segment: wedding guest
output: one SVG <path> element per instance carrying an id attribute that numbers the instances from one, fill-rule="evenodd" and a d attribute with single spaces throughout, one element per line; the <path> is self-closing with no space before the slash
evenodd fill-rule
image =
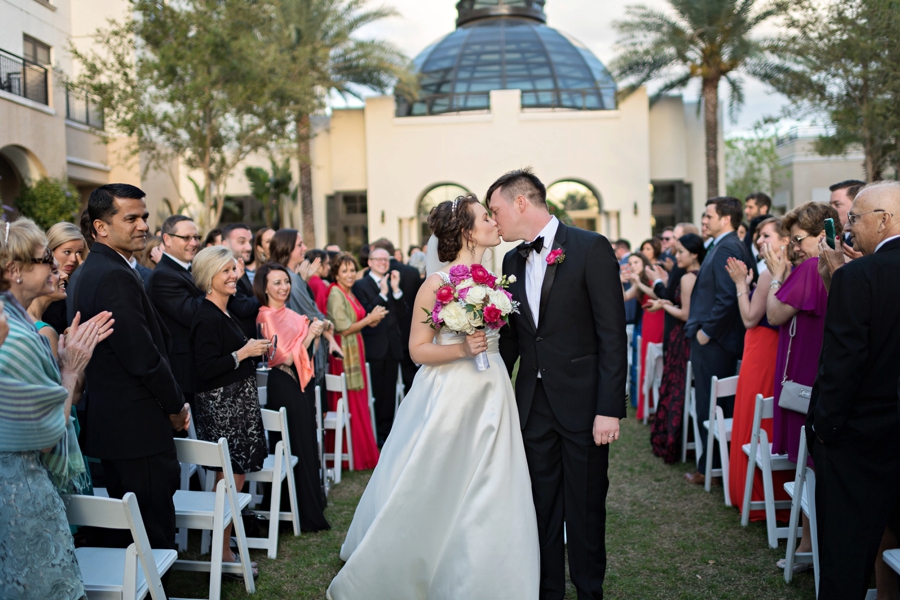
<path id="1" fill-rule="evenodd" d="M 223 230 L 217 228 L 209 231 L 204 241 L 203 248 L 216 245 L 222 245 L 222 238 Z"/>
<path id="2" fill-rule="evenodd" d="M 262 227 L 253 235 L 253 245 L 250 264 L 246 265 L 245 270 L 252 284 L 255 274 L 259 267 L 268 261 L 269 252 L 268 247 L 272 236 L 274 235 L 275 231 L 267 227 Z"/>
<path id="3" fill-rule="evenodd" d="M 833 184 L 829 187 L 830 193 L 829 203 L 839 216 L 835 221 L 836 227 L 840 222 L 840 227 L 845 227 L 848 223 L 848 214 L 855 196 L 866 183 L 862 181 L 854 179 L 850 179 Z M 845 236 L 845 244 L 853 238 L 847 233 Z"/>
<path id="4" fill-rule="evenodd" d="M 758 230 L 760 223 L 764 220 L 771 217 L 772 203 L 771 197 L 762 192 L 748 194 L 744 201 L 744 216 L 749 225 L 747 228 L 747 234 L 743 239 L 744 244 L 750 251 L 754 258 L 758 256 L 758 247 L 754 239 Z"/>
<path id="5" fill-rule="evenodd" d="M 112 334 L 110 313 L 103 313 L 81 325 L 78 314 L 67 335 L 60 342 L 59 362 L 54 358 L 46 338 L 38 333 L 26 309 L 36 299 L 51 292 L 49 284 L 55 261 L 42 231 L 28 218 L 0 225 L 0 344 L 0 490 L 0 524 L 4 539 L 0 546 L 0 597 L 12 600 L 39 598 L 79 599 L 84 597 L 84 590 L 61 494 L 90 492 L 89 481 L 70 414 L 80 378 L 97 345 Z"/>
<path id="6" fill-rule="evenodd" d="M 135 268 L 141 277 L 144 284 L 145 288 L 149 285 L 150 274 L 151 275 L 163 253 L 162 240 L 161 236 L 153 236 L 148 239 L 145 248 L 137 254 L 137 263 Z"/>
<path id="7" fill-rule="evenodd" d="M 328 300 L 328 318 L 334 323 L 338 341 L 343 349 L 344 359 L 330 357 L 329 362 L 332 374 L 346 374 L 355 466 L 360 470 L 373 469 L 378 462 L 379 453 L 371 422 L 368 405 L 367 382 L 365 376 L 365 351 L 360 331 L 366 327 L 374 327 L 384 319 L 387 310 L 381 306 L 376 306 L 368 314 L 354 295 L 351 288 L 357 279 L 357 263 L 350 253 L 341 253 L 333 260 L 331 266 L 331 278 L 334 282 L 330 288 Z M 332 411 L 337 399 L 336 395 L 330 394 Z"/>
<path id="8" fill-rule="evenodd" d="M 665 227 L 660 236 L 662 251 L 659 261 L 660 265 L 663 266 L 666 271 L 670 271 L 675 263 L 674 250 L 674 243 L 680 236 L 675 235 L 674 227 Z"/>
<path id="9" fill-rule="evenodd" d="M 427 255 L 417 246 L 412 246 L 410 249 L 408 265 L 416 269 L 419 272 L 421 280 L 425 278 L 427 262 Z"/>
<path id="10" fill-rule="evenodd" d="M 168 355 L 173 374 L 188 403 L 192 401 L 195 384 L 190 347 L 190 332 L 195 315 L 204 295 L 195 285 L 191 272 L 191 264 L 199 249 L 201 241 L 196 225 L 188 216 L 174 215 L 167 218 L 162 225 L 162 235 L 164 252 L 151 276 L 146 292 L 172 337 L 172 344 Z"/>
<path id="11" fill-rule="evenodd" d="M 317 437 L 314 370 L 309 354 L 311 347 L 324 330 L 325 322 L 319 319 L 311 321 L 286 307 L 291 290 L 290 275 L 286 268 L 276 263 L 268 263 L 261 266 L 254 281 L 254 292 L 261 305 L 257 323 L 265 324 L 268 337 L 277 336 L 278 342 L 274 355 L 269 361 L 270 370 L 267 382 L 267 408 L 274 410 L 286 407 L 291 451 L 299 459 L 294 471 L 301 528 L 305 533 L 331 529 L 323 513 L 326 506 L 324 491 L 319 475 L 320 464 Z M 282 490 L 281 510 L 290 510 L 288 490 L 285 486 Z M 272 453 L 281 437 L 279 433 L 269 432 L 269 446 Z"/>
<path id="12" fill-rule="evenodd" d="M 87 248 L 85 240 L 79 228 L 74 223 L 62 222 L 50 227 L 47 231 L 48 246 L 56 259 L 61 273 L 65 275 L 65 280 L 67 284 L 71 282 L 73 274 L 83 261 L 87 254 Z M 66 300 L 51 302 L 46 308 L 43 314 L 43 320 L 52 326 L 58 334 L 62 334 L 68 326 L 70 321 L 67 317 Z"/>
<path id="13" fill-rule="evenodd" d="M 645 270 L 648 280 L 652 280 L 654 293 L 658 299 L 674 300 L 681 278 L 685 271 L 674 262 L 674 251 L 670 265 L 665 256 L 661 256 L 662 267 L 656 266 L 649 271 Z M 699 230 L 692 223 L 678 223 L 671 232 L 676 240 L 688 234 L 699 235 Z M 666 313 L 664 320 L 664 332 L 663 337 L 664 351 L 667 350 L 670 331 L 679 324 L 679 320 Z"/>
<path id="14" fill-rule="evenodd" d="M 652 237 L 642 242 L 640 248 L 640 252 L 647 258 L 651 265 L 656 265 L 659 260 L 662 253 L 662 243 L 658 238 Z"/>
<path id="15" fill-rule="evenodd" d="M 632 406 L 638 406 L 639 383 L 637 370 L 639 353 L 638 338 L 641 334 L 641 310 L 636 299 L 625 300 L 625 309 L 626 329 L 629 325 L 632 329 L 630 354 L 632 358 L 629 373 L 628 395 Z M 628 260 L 631 254 L 631 246 L 627 239 L 618 239 L 613 245 L 615 256 L 620 266 L 620 271 L 625 291 L 629 290 L 632 284 L 627 279 Z"/>
<path id="16" fill-rule="evenodd" d="M 242 490 L 246 473 L 260 471 L 268 454 L 258 397 L 254 358 L 268 352 L 269 340 L 248 338 L 239 323 L 228 311 L 229 298 L 236 293 L 238 277 L 237 262 L 230 248 L 210 247 L 199 252 L 193 261 L 192 272 L 196 286 L 206 295 L 196 312 L 190 333 L 190 345 L 196 377 L 196 389 L 192 406 L 198 440 L 216 442 L 223 436 L 228 442 L 236 489 Z M 225 531 L 222 550 L 223 562 L 239 562 L 230 547 L 231 525 Z M 223 471 L 216 473 L 216 482 L 222 479 Z"/>
<path id="17" fill-rule="evenodd" d="M 42 320 L 48 307 L 60 302 L 65 304 L 66 294 L 66 274 L 55 268 L 51 273 L 49 287 L 53 292 L 36 297 L 29 305 L 27 311 L 33 321 L 38 332 L 48 340 L 53 355 L 57 357 L 58 351 L 59 334 L 52 325 Z M 81 398 L 77 397 L 76 403 Z"/>
<path id="18" fill-rule="evenodd" d="M 818 373 L 806 421 L 807 440 L 816 466 L 816 499 L 820 569 L 820 600 L 865 597 L 885 525 L 895 520 L 900 494 L 900 441 L 898 437 L 897 382 L 900 377 L 900 312 L 895 308 L 900 291 L 900 188 L 897 182 L 876 182 L 862 189 L 847 214 L 856 247 L 867 255 L 835 270 L 829 295 Z"/>
<path id="19" fill-rule="evenodd" d="M 399 284 L 403 300 L 406 305 L 406 310 L 401 314 L 396 315 L 400 328 L 402 344 L 400 366 L 404 388 L 407 391 L 411 389 L 418 367 L 409 355 L 409 342 L 412 323 L 413 313 L 411 304 L 414 300 L 423 282 L 422 278 L 415 267 L 405 264 L 392 257 L 389 267 L 389 273 L 398 272 L 400 277 Z M 394 247 L 392 242 L 385 238 L 381 238 L 372 243 L 373 249 L 382 248 L 390 254 L 394 254 Z"/>
<path id="20" fill-rule="evenodd" d="M 256 338 L 256 320 L 259 309 L 259 304 L 253 293 L 251 281 L 245 270 L 245 266 L 251 262 L 252 246 L 252 235 L 248 225 L 241 223 L 232 223 L 223 228 L 221 245 L 230 249 L 237 260 L 239 269 L 236 293 L 229 300 L 229 312 L 238 320 L 246 337 L 250 339 Z"/>
<path id="21" fill-rule="evenodd" d="M 645 309 L 657 298 L 651 287 L 652 283 L 646 275 L 646 269 L 652 265 L 650 261 L 643 252 L 628 256 L 628 270 L 625 278 L 631 285 L 624 293 L 625 302 L 636 298 L 641 311 L 640 331 L 634 335 L 640 337 L 641 342 L 638 350 L 640 358 L 640 369 L 637 375 L 637 419 L 644 419 L 644 412 L 645 396 L 643 386 L 643 382 L 646 371 L 646 356 L 649 343 L 662 343 L 664 331 L 664 311 L 649 312 Z"/>
<path id="22" fill-rule="evenodd" d="M 307 251 L 304 256 L 306 261 L 311 265 L 318 260 L 318 267 L 315 272 L 310 275 L 307 284 L 312 292 L 317 307 L 323 313 L 327 311 L 327 300 L 329 284 L 326 284 L 324 280 L 330 271 L 330 264 L 328 255 L 324 250 L 313 249 Z"/>
<path id="23" fill-rule="evenodd" d="M 401 331 L 399 321 L 407 315 L 408 310 L 403 292 L 400 288 L 400 272 L 390 270 L 390 254 L 383 248 L 374 245 L 369 255 L 369 275 L 352 284 L 352 292 L 367 314 L 371 313 L 377 306 L 386 310 L 385 317 L 377 325 L 362 329 L 366 360 L 370 368 L 372 394 L 375 400 L 376 427 L 376 439 L 379 447 L 383 446 L 390 432 L 394 420 L 396 387 L 398 376 L 398 368 L 403 357 L 402 346 L 408 346 L 408 337 L 405 344 Z"/>
<path id="24" fill-rule="evenodd" d="M 725 196 L 708 199 L 702 221 L 703 230 L 709 237 L 708 249 L 693 290 L 691 313 L 685 327 L 685 334 L 691 341 L 691 361 L 694 368 L 697 416 L 704 420 L 710 409 L 711 377 L 725 378 L 735 375 L 738 361 L 742 353 L 745 331 L 738 308 L 736 287 L 725 268 L 729 258 L 736 258 L 750 265 L 752 257 L 735 233 L 743 214 L 740 199 Z M 694 484 L 704 484 L 706 473 L 698 472 L 685 474 L 687 482 Z M 726 418 L 732 415 L 733 401 L 719 399 Z M 704 452 L 707 444 L 707 429 L 700 426 L 699 448 Z M 720 468 L 719 451 L 713 451 L 713 468 Z"/>
<path id="25" fill-rule="evenodd" d="M 767 296 L 767 318 L 770 325 L 779 326 L 779 340 L 773 392 L 776 402 L 780 399 L 784 381 L 790 381 L 806 386 L 812 386 L 816 380 L 817 360 L 821 352 L 828 295 L 818 272 L 819 240 L 824 238 L 824 219 L 833 218 L 836 223 L 839 218 L 835 209 L 826 204 L 810 202 L 794 209 L 783 218 L 783 225 L 790 233 L 790 244 L 797 266 L 793 268 L 785 253 L 776 254 L 770 245 L 763 245 L 761 253 L 772 276 L 770 287 L 773 291 Z M 772 444 L 772 453 L 787 454 L 792 463 L 797 460 L 801 429 L 805 421 L 805 414 L 786 409 L 776 405 L 774 410 Z M 798 548 L 799 552 L 811 552 L 811 538 L 806 525 Z"/>
<path id="26" fill-rule="evenodd" d="M 88 387 L 84 438 L 86 454 L 101 460 L 109 497 L 122 498 L 126 492 L 134 492 L 140 505 L 149 541 L 154 548 L 175 549 L 175 515 L 173 496 L 180 484 L 180 471 L 173 440 L 173 430 L 187 429 L 190 421 L 189 408 L 170 368 L 167 353 L 170 337 L 153 306 L 135 269 L 135 254 L 144 248 L 148 215 L 142 190 L 128 184 L 106 184 L 91 192 L 87 208 L 89 223 L 94 241 L 90 254 L 78 271 L 79 283 L 74 292 L 74 306 L 86 320 L 108 310 L 115 316 L 116 333 L 98 345 L 86 370 Z M 130 542 L 130 534 L 114 536 L 126 547 Z"/>
<path id="27" fill-rule="evenodd" d="M 747 238 L 749 227 L 749 223 L 743 220 L 736 231 L 738 238 L 743 242 Z"/>
<path id="28" fill-rule="evenodd" d="M 317 343 L 313 352 L 313 361 L 317 385 L 324 387 L 324 378 L 328 364 L 328 356 L 335 353 L 342 355 L 340 344 L 335 340 L 333 324 L 325 318 L 325 313 L 319 310 L 314 300 L 312 292 L 300 272 L 308 277 L 314 267 L 319 268 L 314 259 L 313 264 L 305 260 L 307 249 L 299 232 L 295 229 L 281 229 L 273 237 L 270 243 L 270 261 L 286 267 L 291 279 L 291 288 L 287 303 L 288 308 L 312 321 L 316 319 L 327 322 L 322 336 L 327 343 Z"/>
<path id="29" fill-rule="evenodd" d="M 651 429 L 651 444 L 654 455 L 661 457 L 668 464 L 672 464 L 680 457 L 686 384 L 685 379 L 687 363 L 690 357 L 690 341 L 684 336 L 684 324 L 690 315 L 691 297 L 698 272 L 706 253 L 702 240 L 697 234 L 688 234 L 678 238 L 674 245 L 676 264 L 684 273 L 680 279 L 672 300 L 662 299 L 655 300 L 647 310 L 652 314 L 660 310 L 678 322 L 669 332 L 667 349 L 664 358 L 664 366 L 659 395 L 660 400 Z"/>
<path id="30" fill-rule="evenodd" d="M 743 445 L 750 443 L 757 394 L 762 394 L 766 398 L 773 397 L 779 336 L 777 327 L 770 325 L 766 318 L 766 307 L 773 275 L 766 268 L 759 276 L 756 286 L 752 287 L 753 275 L 746 264 L 732 257 L 726 264 L 726 269 L 736 286 L 741 318 L 746 329 L 744 348 L 735 401 L 729 462 L 729 484 L 732 501 L 741 511 L 749 459 L 743 450 Z M 782 219 L 768 217 L 757 225 L 757 245 L 761 248 L 765 243 L 777 257 L 786 254 L 790 240 L 789 233 L 783 227 Z M 775 497 L 779 500 L 788 498 L 781 485 L 786 481 L 793 480 L 793 471 L 775 471 L 773 475 Z M 761 473 L 757 471 L 754 477 L 752 501 L 763 501 L 764 493 Z M 765 520 L 765 511 L 753 510 L 750 516 L 751 521 Z M 772 419 L 764 419 L 761 425 L 772 440 Z M 778 516 L 786 520 L 784 512 Z"/>

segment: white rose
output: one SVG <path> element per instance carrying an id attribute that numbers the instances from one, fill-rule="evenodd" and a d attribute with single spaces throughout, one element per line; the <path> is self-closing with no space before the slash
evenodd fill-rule
<path id="1" fill-rule="evenodd" d="M 509 275 L 507 279 L 508 283 L 515 283 L 517 279 L 515 275 Z"/>
<path id="2" fill-rule="evenodd" d="M 468 291 L 465 300 L 468 304 L 479 305 L 483 303 L 487 294 L 487 290 L 485 286 L 478 285 L 474 287 Z"/>
<path id="3" fill-rule="evenodd" d="M 510 300 L 502 290 L 492 290 L 489 295 L 490 297 L 490 303 L 500 309 L 501 313 L 505 315 L 509 314 L 512 310 L 512 305 Z"/>
<path id="4" fill-rule="evenodd" d="M 463 280 L 456 286 L 456 289 L 461 289 L 469 287 L 472 287 L 476 285 L 473 280 L 472 278 L 468 278 Z"/>
<path id="5" fill-rule="evenodd" d="M 467 333 L 474 333 L 474 329 L 483 327 L 484 325 L 483 317 L 475 315 L 480 315 L 480 313 L 472 312 L 467 314 L 467 318 L 468 322 L 472 329 Z"/>
<path id="6" fill-rule="evenodd" d="M 468 332 L 470 328 L 466 310 L 457 302 L 452 302 L 443 307 L 440 314 L 445 326 L 449 329 L 456 332 Z"/>

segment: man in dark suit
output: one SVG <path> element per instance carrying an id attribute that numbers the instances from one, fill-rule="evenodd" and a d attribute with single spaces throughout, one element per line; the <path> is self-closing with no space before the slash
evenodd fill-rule
<path id="1" fill-rule="evenodd" d="M 771 216 L 772 202 L 771 198 L 766 194 L 762 192 L 756 192 L 749 195 L 745 198 L 744 205 L 744 215 L 749 225 L 747 233 L 743 241 L 749 252 L 754 256 L 756 256 L 753 239 L 756 229 L 761 222 Z"/>
<path id="2" fill-rule="evenodd" d="M 898 416 L 897 383 L 900 376 L 900 312 L 897 308 L 900 286 L 900 182 L 873 183 L 859 193 L 848 212 L 856 249 L 866 255 L 838 268 L 832 276 L 817 381 L 813 391 L 806 423 L 807 441 L 816 466 L 816 499 L 820 571 L 819 600 L 861 599 L 865 596 L 886 525 L 896 520 L 900 499 L 900 423 Z"/>
<path id="3" fill-rule="evenodd" d="M 252 284 L 244 269 L 245 265 L 250 264 L 252 252 L 252 245 L 253 237 L 249 227 L 243 223 L 233 223 L 224 227 L 222 235 L 222 245 L 231 249 L 239 263 L 239 269 L 242 274 L 237 283 L 237 291 L 228 302 L 228 310 L 238 320 L 245 335 L 250 339 L 257 339 L 257 331 L 256 322 L 260 305 L 253 293 Z"/>
<path id="4" fill-rule="evenodd" d="M 97 347 L 86 370 L 89 401 L 85 453 L 102 460 L 109 496 L 121 499 L 126 492 L 136 493 L 150 543 L 155 548 L 175 548 L 175 512 L 172 497 L 179 486 L 180 472 L 173 441 L 173 431 L 187 428 L 190 419 L 188 406 L 172 373 L 168 359 L 169 336 L 134 269 L 134 254 L 145 247 L 148 228 L 144 192 L 129 184 L 108 184 L 91 192 L 87 209 L 95 241 L 89 256 L 81 267 L 74 303 L 84 320 L 102 311 L 111 311 L 115 320 L 115 333 Z"/>
<path id="5" fill-rule="evenodd" d="M 712 377 L 725 378 L 736 374 L 737 362 L 742 355 L 745 330 L 739 311 L 736 287 L 725 269 L 727 259 L 733 257 L 749 265 L 753 264 L 750 253 L 735 233 L 742 220 L 741 201 L 733 197 L 716 197 L 707 201 L 701 227 L 712 241 L 697 277 L 691 299 L 690 315 L 685 328 L 686 335 L 691 341 L 691 358 L 695 379 L 697 416 L 702 420 L 708 419 Z M 705 473 L 699 472 L 686 474 L 687 481 L 697 484 L 705 483 Z M 733 398 L 720 402 L 726 417 L 730 417 L 733 411 Z M 707 430 L 700 427 L 700 447 L 706 449 Z M 719 468 L 719 453 L 714 451 L 714 468 Z"/>
<path id="6" fill-rule="evenodd" d="M 530 169 L 509 172 L 492 185 L 486 196 L 504 241 L 529 240 L 505 255 L 502 273 L 517 277 L 508 289 L 521 306 L 501 331 L 500 352 L 510 372 L 519 359 L 516 396 L 537 517 L 541 556 L 540 599 L 559 600 L 565 595 L 565 549 L 562 528 L 566 525 L 570 575 L 580 600 L 602 600 L 606 565 L 605 526 L 609 444 L 619 437 L 619 419 L 626 417 L 625 386 L 627 363 L 627 347 L 624 310 L 618 265 L 610 242 L 599 234 L 564 225 L 549 214 L 545 187 Z"/>
<path id="7" fill-rule="evenodd" d="M 394 257 L 394 245 L 388 239 L 382 238 L 373 242 L 372 247 L 385 249 L 391 257 L 390 264 L 390 272 L 400 272 L 400 288 L 408 308 L 405 314 L 397 317 L 400 325 L 403 356 L 400 365 L 404 386 L 407 393 L 411 387 L 418 370 L 418 366 L 411 360 L 409 353 L 409 340 L 412 321 L 414 316 L 412 310 L 416 296 L 423 282 L 421 275 L 416 268 L 402 263 Z"/>
<path id="8" fill-rule="evenodd" d="M 393 423 L 398 366 L 403 357 L 403 343 L 399 321 L 409 312 L 404 292 L 400 288 L 400 272 L 389 271 L 390 255 L 384 248 L 373 247 L 368 258 L 369 272 L 355 283 L 351 289 L 368 314 L 378 305 L 388 310 L 386 317 L 373 327 L 367 327 L 362 330 L 366 359 L 370 365 L 377 426 L 377 435 L 379 446 L 383 445 L 389 434 Z"/>
<path id="9" fill-rule="evenodd" d="M 191 263 L 199 249 L 201 238 L 193 221 L 185 215 L 173 215 L 166 219 L 162 226 L 163 254 L 151 276 L 147 293 L 172 337 L 172 347 L 169 357 L 174 376 L 188 402 L 192 402 L 194 389 L 192 362 L 189 337 L 194 315 L 205 295 L 196 286 L 190 271 Z"/>

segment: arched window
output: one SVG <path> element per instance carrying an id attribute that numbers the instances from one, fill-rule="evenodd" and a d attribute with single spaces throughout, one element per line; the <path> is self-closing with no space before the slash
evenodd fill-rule
<path id="1" fill-rule="evenodd" d="M 596 190 L 581 182 L 570 180 L 563 180 L 552 184 L 547 189 L 547 198 L 553 212 L 563 221 L 580 228 L 592 231 L 601 231 L 602 202 L 599 194 Z"/>
<path id="2" fill-rule="evenodd" d="M 469 190 L 459 185 L 450 183 L 439 184 L 429 189 L 419 200 L 417 213 L 420 237 L 419 241 L 424 247 L 430 237 L 431 233 L 427 222 L 428 216 L 433 208 L 442 202 L 454 199 L 462 195 L 468 194 Z"/>

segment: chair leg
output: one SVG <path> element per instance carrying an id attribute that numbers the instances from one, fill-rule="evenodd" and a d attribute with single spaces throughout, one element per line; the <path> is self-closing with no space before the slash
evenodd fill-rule
<path id="1" fill-rule="evenodd" d="M 741 524 L 744 528 L 748 526 L 750 517 L 750 508 L 752 496 L 752 490 L 756 466 L 756 455 L 757 441 L 755 437 L 751 440 L 750 453 L 748 457 L 748 465 L 742 507 L 741 520 Z"/>
<path id="2" fill-rule="evenodd" d="M 342 423 L 343 415 L 339 410 L 336 417 L 337 419 L 337 427 L 335 428 L 334 449 L 333 457 L 334 463 L 334 483 L 338 485 L 341 481 L 343 458 L 343 438 L 344 428 Z"/>
<path id="3" fill-rule="evenodd" d="M 729 476 L 730 462 L 729 447 L 727 439 L 727 433 L 725 424 L 724 415 L 720 407 L 717 407 L 717 422 L 719 434 L 719 446 L 720 458 L 722 465 L 722 479 L 724 494 L 724 501 L 727 508 L 732 506 L 729 487 L 730 483 Z"/>
<path id="4" fill-rule="evenodd" d="M 705 449 L 703 447 L 701 443 L 700 430 L 701 424 L 698 419 L 696 400 L 696 395 L 693 390 L 691 391 L 692 397 L 692 405 L 693 409 L 692 418 L 693 429 L 695 438 L 695 457 L 697 466 L 699 471 L 700 462 L 703 457 Z"/>
<path id="5" fill-rule="evenodd" d="M 766 520 L 768 543 L 771 548 L 778 548 L 777 524 L 775 518 L 775 505 L 771 466 L 765 453 L 767 449 L 763 449 L 763 454 L 761 464 L 764 493 Z"/>
<path id="6" fill-rule="evenodd" d="M 711 484 L 713 468 L 713 449 L 716 436 L 715 437 L 716 425 L 716 414 L 712 410 L 709 419 L 707 433 L 707 446 L 705 452 L 706 456 L 705 473 L 705 481 L 704 488 L 706 492 L 711 492 Z"/>
<path id="7" fill-rule="evenodd" d="M 793 566 L 795 562 L 796 542 L 800 517 L 802 496 L 805 492 L 804 480 L 798 478 L 795 483 L 788 529 L 787 548 L 785 559 L 784 578 L 786 583 L 791 583 L 793 574 Z"/>
<path id="8" fill-rule="evenodd" d="M 291 463 L 290 456 L 285 453 L 285 458 L 287 466 L 287 482 L 291 510 L 290 515 L 293 527 L 294 537 L 301 535 L 299 515 L 299 507 L 293 470 Z M 281 515 L 279 512 L 279 522 L 281 519 Z"/>
<path id="9" fill-rule="evenodd" d="M 351 416 L 348 411 L 347 415 L 346 428 L 347 445 L 349 456 L 349 468 L 351 472 L 356 470 L 355 467 L 353 447 L 353 442 L 351 424 L 350 420 Z"/>
<path id="10" fill-rule="evenodd" d="M 280 477 L 280 461 L 276 461 L 276 466 L 272 483 L 270 511 L 269 512 L 269 528 L 267 544 L 267 554 L 268 558 L 273 559 L 277 558 L 278 532 L 279 532 L 280 516 L 281 487 L 282 481 Z"/>
<path id="11" fill-rule="evenodd" d="M 691 422 L 691 413 L 693 409 L 689 396 L 687 396 L 685 402 L 684 418 L 682 422 L 682 437 L 681 458 L 681 462 L 685 463 L 687 459 L 688 432 Z"/>

